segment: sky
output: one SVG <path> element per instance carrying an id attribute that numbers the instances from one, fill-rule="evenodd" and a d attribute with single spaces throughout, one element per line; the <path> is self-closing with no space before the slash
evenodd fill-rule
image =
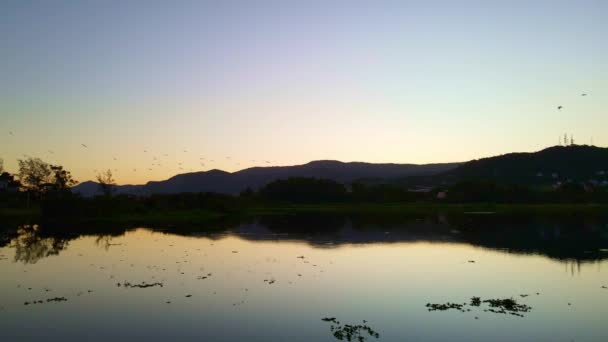
<path id="1" fill-rule="evenodd" d="M 535 151 L 556 144 L 563 133 L 574 134 L 575 143 L 608 146 L 608 43 L 608 0 L 472 1 L 314 1 L 43 1 L 5 0 L 0 3 L 0 157 L 9 171 L 17 172 L 17 159 L 31 156 L 65 166 L 81 183 L 110 168 L 119 184 L 164 180 L 178 173 L 214 169 L 233 171 L 257 165 L 294 165 L 322 159 L 375 162 L 422 163 L 463 161 L 516 151 Z"/>

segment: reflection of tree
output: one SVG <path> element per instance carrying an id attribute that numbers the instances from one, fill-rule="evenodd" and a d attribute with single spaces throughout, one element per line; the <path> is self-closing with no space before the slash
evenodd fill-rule
<path id="1" fill-rule="evenodd" d="M 67 247 L 69 240 L 52 236 L 43 236 L 40 232 L 40 227 L 37 225 L 22 225 L 17 229 L 18 236 L 12 240 L 11 247 L 15 248 L 15 262 L 19 261 L 32 264 L 46 257 L 54 255 L 58 255 L 60 251 L 64 250 Z"/>
<path id="2" fill-rule="evenodd" d="M 119 244 L 112 244 L 111 242 L 114 237 L 115 236 L 109 235 L 98 235 L 95 241 L 96 245 L 97 245 L 103 248 L 107 251 L 109 250 L 110 246 L 117 245 Z"/>

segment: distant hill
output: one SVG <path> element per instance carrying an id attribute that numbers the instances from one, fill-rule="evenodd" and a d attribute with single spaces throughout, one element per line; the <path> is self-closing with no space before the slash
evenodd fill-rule
<path id="1" fill-rule="evenodd" d="M 489 179 L 527 184 L 536 183 L 550 183 L 556 180 L 588 180 L 600 177 L 608 171 L 608 148 L 582 145 L 573 145 L 571 146 L 556 146 L 532 153 L 513 153 L 470 161 L 454 169 L 445 172 L 442 174 L 462 179 Z"/>
<path id="2" fill-rule="evenodd" d="M 167 194 L 189 192 L 213 192 L 229 194 L 236 194 L 247 188 L 257 189 L 275 180 L 293 177 L 312 177 L 330 179 L 343 183 L 349 183 L 361 178 L 374 179 L 381 179 L 398 178 L 410 176 L 428 176 L 440 173 L 457 167 L 460 163 L 426 164 L 422 165 L 410 164 L 378 164 L 358 162 L 351 162 L 347 163 L 336 161 L 324 160 L 310 162 L 306 164 L 293 166 L 261 167 L 254 167 L 232 173 L 218 170 L 180 174 L 163 181 L 148 182 L 144 185 L 122 185 L 116 187 L 116 193 L 121 194 L 147 195 L 152 194 Z M 88 180 L 74 187 L 73 191 L 87 197 L 98 194 L 99 188 L 97 183 Z"/>
<path id="3" fill-rule="evenodd" d="M 546 185 L 553 184 L 559 181 L 603 181 L 608 177 L 608 148 L 583 145 L 573 145 L 571 146 L 553 146 L 537 152 L 527 153 L 511 153 L 503 155 L 469 161 L 457 167 L 432 176 L 410 177 L 402 179 L 400 183 L 405 183 L 411 186 L 415 184 L 434 185 L 448 184 L 465 180 L 488 180 L 526 185 Z"/>

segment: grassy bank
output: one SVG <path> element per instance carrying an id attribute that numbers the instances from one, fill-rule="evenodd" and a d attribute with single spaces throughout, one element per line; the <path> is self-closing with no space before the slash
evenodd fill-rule
<path id="1" fill-rule="evenodd" d="M 75 216 L 62 216 L 60 220 L 65 220 L 71 222 L 94 222 L 119 224 L 166 225 L 197 224 L 206 224 L 218 221 L 243 217 L 250 217 L 301 214 L 380 215 L 390 216 L 429 215 L 441 213 L 448 214 L 510 214 L 533 215 L 608 215 L 608 204 L 488 204 L 484 203 L 468 204 L 424 203 L 325 203 L 323 204 L 258 204 L 246 206 L 237 210 L 226 212 L 215 211 L 210 209 L 154 210 L 131 212 L 120 211 L 102 216 L 89 217 Z M 0 209 L 0 219 L 6 222 L 46 220 L 37 208 L 30 209 Z"/>

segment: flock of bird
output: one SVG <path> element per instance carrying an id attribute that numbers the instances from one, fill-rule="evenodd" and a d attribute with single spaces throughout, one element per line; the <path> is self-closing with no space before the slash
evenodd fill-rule
<path id="1" fill-rule="evenodd" d="M 184 162 L 177 162 L 174 166 L 174 170 L 185 171 L 195 171 L 202 170 L 209 164 L 217 164 L 215 159 L 208 159 L 200 156 L 197 162 L 199 165 L 194 166 L 190 163 L 191 167 L 187 167 Z M 161 156 L 152 155 L 149 165 L 142 167 L 134 167 L 130 169 L 135 173 L 139 170 L 155 171 L 153 169 L 162 167 L 161 158 L 163 157 L 168 164 L 169 153 L 165 153 Z M 230 156 L 226 156 L 223 158 L 237 168 L 241 167 L 241 162 L 236 161 Z M 254 166 L 256 162 L 267 165 L 273 164 L 270 160 L 259 160 L 252 159 L 248 161 Z M 89 150 L 90 148 L 88 144 L 80 143 L 80 148 L 84 150 Z M 113 167 L 103 169 L 110 169 L 111 171 L 118 172 L 119 168 Z M 47 150 L 48 155 L 55 155 L 54 150 Z M 112 156 L 112 161 L 118 162 L 119 158 L 116 156 Z M 191 153 L 188 149 L 183 149 L 182 153 L 189 154 Z M 15 135 L 14 131 L 8 131 L 9 135 L 14 137 Z M 143 153 L 147 155 L 149 154 L 149 150 L 144 148 Z M 94 174 L 98 174 L 100 170 L 96 169 L 92 169 Z M 29 157 L 28 155 L 24 155 L 25 158 Z"/>
<path id="2" fill-rule="evenodd" d="M 557 105 L 557 110 L 561 111 L 564 108 L 563 105 L 559 105 L 558 107 Z M 587 93 L 583 93 L 579 96 L 584 97 L 588 96 L 588 94 Z"/>
<path id="3" fill-rule="evenodd" d="M 152 156 L 151 163 L 148 167 L 140 168 L 139 170 L 143 169 L 149 171 L 154 171 L 154 168 L 158 168 L 163 166 L 160 161 L 159 157 L 155 156 Z M 198 162 L 201 164 L 196 166 L 197 169 L 204 169 L 207 163 L 215 163 L 215 159 L 210 159 L 208 160 L 204 157 L 200 157 Z M 187 170 L 183 162 L 179 162 L 175 165 L 175 169 L 181 171 L 195 171 L 195 168 L 191 167 Z M 272 162 L 268 160 L 259 161 L 259 162 L 269 166 Z M 82 143 L 79 145 L 84 149 L 89 149 L 89 145 Z M 237 168 L 241 166 L 241 162 L 233 162 L 233 165 Z M 563 105 L 558 105 L 557 110 L 561 112 L 564 108 L 565 109 Z M 233 161 L 231 156 L 225 156 L 225 161 Z M 254 165 L 257 162 L 254 158 L 248 161 Z M 580 96 L 583 97 L 587 97 L 589 93 L 581 93 Z M 9 136 L 15 136 L 14 131 L 9 131 Z M 183 149 L 183 153 L 189 153 L 189 149 Z M 138 168 L 132 168 L 132 172 L 138 172 Z M 51 150 L 46 151 L 52 155 L 56 154 Z M 146 148 L 143 151 L 144 154 L 148 154 L 149 152 Z M 112 161 L 118 161 L 118 157 L 114 156 Z M 166 158 L 170 156 L 166 153 L 162 155 Z M 94 168 L 93 173 L 97 174 L 98 170 Z M 115 172 L 119 171 L 116 167 L 112 170 Z"/>

